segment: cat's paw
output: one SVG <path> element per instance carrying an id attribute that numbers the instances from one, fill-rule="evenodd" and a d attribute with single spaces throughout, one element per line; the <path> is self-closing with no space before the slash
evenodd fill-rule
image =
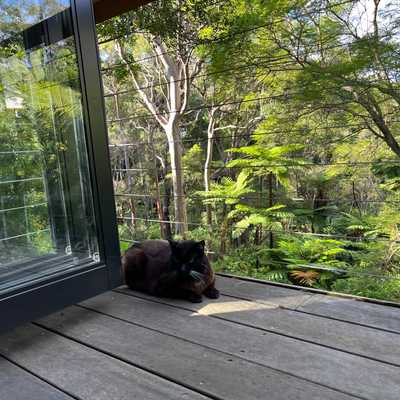
<path id="1" fill-rule="evenodd" d="M 215 287 L 211 287 L 213 288 L 207 288 L 204 292 L 203 294 L 207 297 L 211 299 L 218 299 L 220 295 L 219 289 L 218 291 Z"/>
<path id="2" fill-rule="evenodd" d="M 191 293 L 192 294 L 188 295 L 187 300 L 188 300 L 193 303 L 200 303 L 204 300 L 202 300 L 202 296 L 197 294 Z"/>

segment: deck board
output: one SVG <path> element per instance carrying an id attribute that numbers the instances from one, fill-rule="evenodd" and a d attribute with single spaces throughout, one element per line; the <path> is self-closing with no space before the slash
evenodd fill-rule
<path id="1" fill-rule="evenodd" d="M 400 335 L 364 327 L 317 316 L 305 314 L 282 308 L 221 296 L 218 301 L 205 301 L 200 304 L 164 299 L 155 299 L 159 302 L 213 317 L 248 325 L 255 328 L 288 336 L 344 351 L 400 366 Z M 112 315 L 120 315 L 127 316 L 132 320 L 134 315 L 134 322 L 152 325 L 146 325 L 151 327 L 169 323 L 173 319 L 167 320 L 163 317 L 165 312 L 165 306 L 154 305 L 154 298 L 122 288 L 120 292 L 138 297 L 128 301 L 121 298 L 116 302 L 111 300 L 113 296 L 108 294 L 83 303 L 98 310 L 109 310 Z M 176 311 L 174 318 L 177 323 L 182 323 L 181 313 Z M 128 305 L 123 307 L 127 301 Z"/>
<path id="2" fill-rule="evenodd" d="M 399 368 L 357 356 L 288 337 L 237 324 L 236 322 L 212 318 L 195 312 L 196 308 L 204 306 L 206 310 L 208 305 L 199 304 L 195 305 L 186 302 L 187 307 L 192 307 L 191 311 L 166 306 L 161 313 L 156 314 L 150 310 L 143 313 L 148 313 L 151 317 L 145 326 L 150 327 L 148 323 L 157 323 L 160 330 L 166 333 L 172 333 L 183 338 L 189 338 L 193 341 L 260 364 L 269 367 L 358 396 L 374 399 L 380 394 L 386 400 L 392 399 L 396 400 L 400 399 Z M 119 317 L 134 323 L 138 321 L 138 308 L 134 308 L 132 296 L 107 293 L 84 303 L 105 313 Z M 227 306 L 227 317 L 236 312 L 238 316 L 245 313 L 252 313 L 251 309 L 240 310 L 241 301 L 232 303 L 220 303 L 219 309 L 220 313 L 224 313 L 224 307 Z M 161 305 L 156 303 L 154 310 L 158 309 Z M 238 306 L 240 311 L 235 311 Z"/>
<path id="3" fill-rule="evenodd" d="M 377 304 L 336 297 L 328 295 L 319 295 L 313 297 L 311 300 L 297 309 L 303 311 L 317 315 L 338 319 L 376 328 L 391 331 L 400 334 L 400 308 L 394 307 L 383 307 Z"/>
<path id="4" fill-rule="evenodd" d="M 399 335 L 397 331 L 399 309 L 288 288 L 230 278 L 218 277 L 218 286 L 223 294 L 219 300 L 208 300 L 200 304 L 151 297 L 122 288 L 102 295 L 20 328 L 0 337 L 0 400 L 154 400 L 158 399 L 229 400 L 257 400 L 267 398 L 273 400 L 353 400 L 396 400 L 400 398 Z"/>
<path id="5" fill-rule="evenodd" d="M 371 327 L 373 328 L 387 330 L 396 333 L 400 333 L 400 308 L 393 307 L 370 303 L 349 298 L 344 298 L 331 295 L 327 295 L 315 294 L 293 289 L 279 287 L 232 278 L 218 277 L 218 286 L 222 293 L 233 297 L 246 299 L 264 304 L 274 304 L 296 310 L 305 312 L 316 315 Z"/>
<path id="6" fill-rule="evenodd" d="M 67 395 L 43 381 L 1 357 L 0 358 L 0 400 L 73 400 L 73 398 Z"/>
<path id="7" fill-rule="evenodd" d="M 130 399 L 147 400 L 158 400 L 162 399 L 171 400 L 204 400 L 208 398 L 134 367 L 82 345 L 33 325 L 28 325 L 13 331 L 1 337 L 0 352 L 19 364 L 50 382 L 56 386 L 70 393 L 74 393 L 80 400 L 126 400 Z M 24 397 L 23 400 L 31 400 L 31 397 Z M 11 400 L 8 396 L 3 400 Z M 134 347 L 132 341 L 130 345 Z"/>
<path id="8" fill-rule="evenodd" d="M 145 366 L 150 369 L 164 374 L 169 378 L 204 391 L 212 397 L 229 400 L 258 400 L 264 398 L 267 392 L 270 400 L 295 399 L 351 399 L 352 397 L 343 394 L 306 381 L 242 359 L 233 355 L 212 350 L 209 346 L 200 346 L 184 340 L 93 312 L 82 308 L 73 307 L 66 310 L 61 314 L 56 314 L 39 322 L 50 328 L 98 348 L 104 349 L 113 354 L 131 362 Z M 174 314 L 168 314 L 165 318 L 174 318 Z M 224 339 L 219 331 L 220 341 Z M 187 335 L 188 340 L 194 339 Z M 179 327 L 184 330 L 183 326 Z"/>
<path id="9" fill-rule="evenodd" d="M 221 276 L 217 276 L 217 287 L 223 294 L 258 302 L 264 304 L 272 304 L 287 308 L 294 309 L 311 300 L 311 298 L 316 295 L 310 292 L 302 291 L 278 286 L 261 284 L 233 278 L 229 278 Z"/>

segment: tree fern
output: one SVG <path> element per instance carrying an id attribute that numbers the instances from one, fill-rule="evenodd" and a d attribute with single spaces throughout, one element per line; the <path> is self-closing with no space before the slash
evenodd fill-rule
<path id="1" fill-rule="evenodd" d="M 245 196 L 255 191 L 250 187 L 251 179 L 250 174 L 246 171 L 241 171 L 235 180 L 229 177 L 222 178 L 221 183 L 213 183 L 211 186 L 211 190 L 207 192 L 203 191 L 196 192 L 198 193 L 196 194 L 204 198 L 204 203 L 209 204 L 218 203 L 218 202 L 232 205 L 237 203 Z"/>
<path id="2" fill-rule="evenodd" d="M 261 144 L 254 144 L 254 145 L 230 149 L 226 151 L 233 153 L 239 153 L 244 155 L 245 157 L 230 161 L 227 165 L 228 167 L 241 168 L 249 174 L 256 176 L 262 176 L 272 172 L 281 184 L 288 186 L 289 184 L 288 178 L 289 168 L 301 165 L 301 161 L 298 159 L 294 159 L 287 156 L 291 153 L 301 150 L 304 146 L 295 144 L 268 148 Z"/>

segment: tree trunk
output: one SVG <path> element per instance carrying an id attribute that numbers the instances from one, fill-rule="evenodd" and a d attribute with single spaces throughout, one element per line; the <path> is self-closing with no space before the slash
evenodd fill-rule
<path id="1" fill-rule="evenodd" d="M 153 132 L 150 130 L 148 138 L 149 138 L 148 143 L 151 150 L 152 155 L 152 159 L 154 171 L 155 186 L 156 198 L 156 205 L 158 218 L 160 222 L 160 230 L 161 238 L 167 240 L 172 239 L 172 236 L 169 219 L 169 215 L 167 212 L 167 217 L 165 218 L 164 202 L 161 199 L 161 195 L 159 177 L 159 172 L 157 164 L 157 159 L 155 150 L 154 145 L 154 139 Z M 167 171 L 163 170 L 163 175 L 164 179 L 167 174 Z M 163 169 L 165 168 L 162 166 Z"/>
<path id="2" fill-rule="evenodd" d="M 168 180 L 164 180 L 164 192 L 162 206 L 162 220 L 164 221 L 170 221 L 170 211 L 169 213 L 170 202 L 171 188 L 169 183 Z M 172 236 L 171 224 L 168 222 L 169 223 L 164 223 L 162 228 L 163 230 L 163 234 L 165 239 L 172 239 L 173 234 Z"/>
<path id="3" fill-rule="evenodd" d="M 209 115 L 209 120 L 207 142 L 207 153 L 206 160 L 204 166 L 204 182 L 205 192 L 210 192 L 210 186 L 211 166 L 213 154 L 214 140 L 214 136 L 215 120 L 214 115 L 216 111 L 212 110 Z M 207 224 L 210 228 L 212 224 L 212 208 L 211 204 L 207 204 L 206 206 Z"/>
<path id="4" fill-rule="evenodd" d="M 362 95 L 354 91 L 352 91 L 354 97 L 357 102 L 367 111 L 377 127 L 380 130 L 381 134 L 379 134 L 374 130 L 371 131 L 381 139 L 385 141 L 385 142 L 397 157 L 400 157 L 400 146 L 396 139 L 393 135 L 391 130 L 387 124 L 385 120 L 384 114 L 378 101 L 372 94 L 368 93 Z"/>
<path id="5" fill-rule="evenodd" d="M 223 219 L 220 234 L 220 248 L 219 252 L 221 256 L 225 255 L 226 251 L 226 247 L 228 233 L 229 227 L 229 220 L 227 214 L 228 214 L 227 207 L 224 203 L 223 210 Z"/>
<path id="6" fill-rule="evenodd" d="M 273 192 L 273 174 L 271 171 L 268 176 L 268 187 L 269 195 L 268 204 L 269 208 L 273 207 L 274 203 Z M 272 249 L 274 248 L 274 235 L 272 230 L 269 230 L 269 248 Z"/>
<path id="7" fill-rule="evenodd" d="M 174 204 L 175 222 L 175 233 L 185 238 L 188 229 L 186 204 L 184 189 L 184 177 L 182 169 L 182 150 L 179 138 L 179 133 L 177 129 L 177 125 L 176 120 L 166 126 L 165 130 L 168 140 L 168 142 L 171 164 Z"/>

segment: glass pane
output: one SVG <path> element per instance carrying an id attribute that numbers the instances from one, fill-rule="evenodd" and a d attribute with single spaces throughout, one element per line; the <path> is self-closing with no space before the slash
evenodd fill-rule
<path id="1" fill-rule="evenodd" d="M 70 6 L 70 0 L 0 0 L 0 40 L 4 40 L 13 35 L 17 34 L 31 26 L 64 10 Z"/>
<path id="2" fill-rule="evenodd" d="M 0 290 L 46 275 L 98 261 L 98 249 L 85 138 L 79 76 L 70 10 L 70 8 L 15 35 L 0 43 Z"/>

